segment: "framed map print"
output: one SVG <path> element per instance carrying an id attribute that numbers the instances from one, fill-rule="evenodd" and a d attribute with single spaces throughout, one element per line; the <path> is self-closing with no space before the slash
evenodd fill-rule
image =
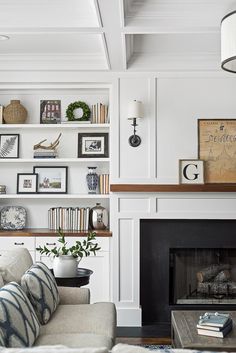
<path id="1" fill-rule="evenodd" d="M 236 183 L 236 119 L 198 119 L 198 158 L 205 161 L 205 183 Z"/>

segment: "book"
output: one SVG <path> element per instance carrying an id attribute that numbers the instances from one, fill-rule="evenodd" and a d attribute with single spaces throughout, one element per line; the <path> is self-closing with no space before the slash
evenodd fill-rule
<path id="1" fill-rule="evenodd" d="M 232 330 L 232 320 L 231 323 L 230 323 L 226 326 L 220 331 L 215 331 L 207 329 L 202 329 L 198 328 L 197 331 L 199 335 L 214 337 L 223 338 Z"/>
<path id="2" fill-rule="evenodd" d="M 227 323 L 223 328 L 221 327 L 213 326 L 203 325 L 197 324 L 197 328 L 200 329 L 209 330 L 217 332 L 221 331 L 226 327 L 231 324 L 232 326 L 232 320 L 230 317 Z"/>
<path id="3" fill-rule="evenodd" d="M 227 314 L 211 313 L 205 313 L 200 319 L 198 323 L 199 325 L 206 326 L 220 327 L 222 328 L 227 325 L 230 318 L 231 317 Z"/>

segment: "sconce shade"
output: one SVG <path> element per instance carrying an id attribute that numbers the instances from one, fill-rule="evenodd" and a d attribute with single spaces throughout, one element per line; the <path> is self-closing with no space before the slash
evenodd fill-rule
<path id="1" fill-rule="evenodd" d="M 128 119 L 141 118 L 143 117 L 143 105 L 141 101 L 133 100 L 135 101 L 130 102 L 128 112 Z"/>
<path id="2" fill-rule="evenodd" d="M 231 72 L 236 73 L 236 11 L 235 11 L 228 14 L 222 19 L 221 26 L 221 68 L 224 70 Z"/>

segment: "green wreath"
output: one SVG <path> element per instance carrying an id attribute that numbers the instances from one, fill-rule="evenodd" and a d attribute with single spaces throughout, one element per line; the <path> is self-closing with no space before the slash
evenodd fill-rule
<path id="1" fill-rule="evenodd" d="M 66 111 L 66 116 L 68 119 L 68 121 L 88 121 L 90 117 L 91 112 L 89 107 L 85 102 L 77 101 L 76 102 L 69 104 L 69 105 Z M 83 115 L 81 118 L 77 118 L 77 120 L 74 116 L 74 110 L 80 108 L 83 110 Z"/>

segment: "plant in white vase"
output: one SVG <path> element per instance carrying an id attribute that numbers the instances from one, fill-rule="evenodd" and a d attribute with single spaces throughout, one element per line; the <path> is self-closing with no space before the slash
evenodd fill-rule
<path id="1" fill-rule="evenodd" d="M 59 236 L 58 241 L 62 246 L 56 246 L 50 249 L 46 246 L 39 246 L 36 250 L 40 252 L 40 254 L 48 256 L 53 256 L 53 270 L 55 277 L 76 277 L 78 265 L 82 258 L 84 257 L 90 256 L 90 254 L 96 255 L 96 252 L 101 249 L 98 245 L 99 244 L 94 242 L 96 234 L 95 232 L 90 232 L 84 240 L 80 241 L 76 240 L 74 246 L 68 247 L 63 231 L 59 227 L 58 234 Z"/>

